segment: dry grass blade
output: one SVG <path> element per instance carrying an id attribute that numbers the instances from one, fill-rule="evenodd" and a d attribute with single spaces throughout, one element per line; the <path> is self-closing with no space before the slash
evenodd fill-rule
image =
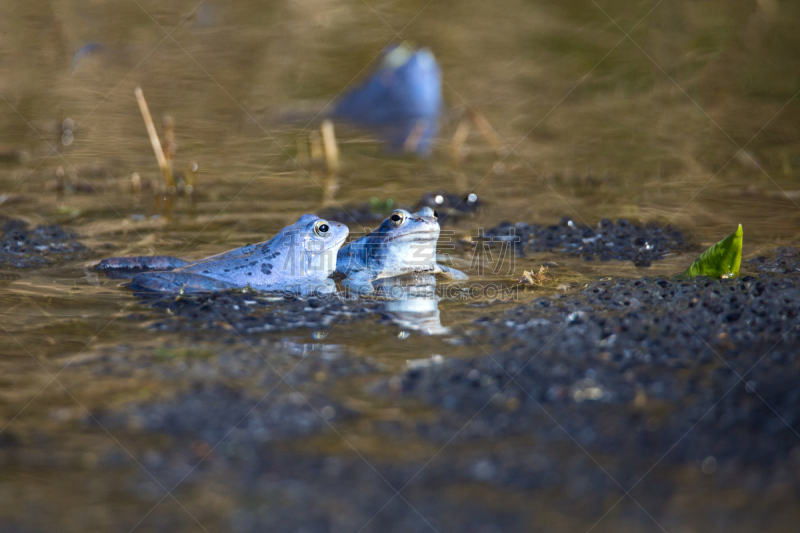
<path id="1" fill-rule="evenodd" d="M 135 91 L 135 95 L 146 126 L 151 143 L 154 151 L 167 189 L 175 186 L 174 176 L 165 156 L 159 139 L 148 107 L 142 91 L 140 87 L 136 87 Z"/>

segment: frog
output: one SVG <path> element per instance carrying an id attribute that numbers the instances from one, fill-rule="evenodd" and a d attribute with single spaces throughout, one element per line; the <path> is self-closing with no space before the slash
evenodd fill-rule
<path id="1" fill-rule="evenodd" d="M 346 225 L 336 222 L 330 222 L 312 214 L 304 214 L 295 223 L 282 229 L 270 240 L 256 244 L 251 244 L 197 261 L 189 262 L 169 256 L 111 257 L 100 262 L 96 268 L 108 273 L 123 270 L 142 271 L 135 275 L 129 287 L 138 292 L 169 293 L 197 293 L 249 287 L 257 290 L 307 293 L 312 292 L 331 292 L 335 290 L 335 283 L 330 277 L 336 266 L 336 255 L 350 233 Z"/>
<path id="2" fill-rule="evenodd" d="M 440 232 L 437 211 L 427 206 L 413 214 L 403 209 L 396 209 L 373 231 L 343 246 L 338 253 L 336 267 L 336 275 L 341 278 L 344 286 L 353 289 L 362 289 L 371 290 L 373 281 L 393 277 L 412 274 L 439 274 L 449 279 L 458 281 L 468 279 L 467 274 L 437 262 L 436 247 Z"/>

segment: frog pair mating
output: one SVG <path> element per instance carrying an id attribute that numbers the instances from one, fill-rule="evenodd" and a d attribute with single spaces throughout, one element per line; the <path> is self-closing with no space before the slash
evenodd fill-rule
<path id="1" fill-rule="evenodd" d="M 335 283 L 330 277 L 335 273 L 344 277 L 344 285 L 353 289 L 369 289 L 373 280 L 423 272 L 442 274 L 452 279 L 462 280 L 467 278 L 465 273 L 436 263 L 436 245 L 440 231 L 437 213 L 428 206 L 413 214 L 401 209 L 396 210 L 374 231 L 343 246 L 349 231 L 343 224 L 324 220 L 309 214 L 301 216 L 297 222 L 283 229 L 269 241 L 240 248 L 191 263 L 170 256 L 118 257 L 103 260 L 97 268 L 104 271 L 125 270 L 148 270 L 134 276 L 131 286 L 134 290 L 166 293 L 215 291 L 249 286 L 255 289 L 306 293 L 335 291 Z"/>

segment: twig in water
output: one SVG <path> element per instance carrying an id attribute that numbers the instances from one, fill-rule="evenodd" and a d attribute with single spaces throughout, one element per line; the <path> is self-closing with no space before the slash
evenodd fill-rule
<path id="1" fill-rule="evenodd" d="M 174 156 L 177 150 L 177 146 L 175 141 L 174 124 L 172 117 L 168 116 L 163 117 L 164 133 L 165 159 L 173 176 L 174 176 L 174 167 L 173 162 Z"/>
<path id="2" fill-rule="evenodd" d="M 427 123 L 426 119 L 418 119 L 408 136 L 404 142 L 404 151 L 407 153 L 416 153 L 420 142 L 426 130 Z"/>
<path id="3" fill-rule="evenodd" d="M 336 176 L 339 168 L 339 154 L 333 123 L 329 120 L 325 120 L 322 124 L 321 129 L 326 168 L 327 170 L 323 185 L 323 207 L 327 207 L 333 203 L 335 203 L 334 196 L 339 187 Z"/>
<path id="4" fill-rule="evenodd" d="M 481 114 L 471 108 L 468 112 L 470 117 L 488 143 L 492 148 L 497 156 L 502 156 L 505 150 L 502 143 L 491 127 L 488 122 Z"/>
<path id="5" fill-rule="evenodd" d="M 309 137 L 311 160 L 311 164 L 316 166 L 321 163 L 324 159 L 323 152 L 322 143 L 319 132 L 314 131 L 309 132 Z"/>
<path id="6" fill-rule="evenodd" d="M 337 173 L 339 169 L 339 153 L 335 135 L 333 122 L 329 120 L 323 120 L 321 127 L 321 131 L 323 142 L 324 154 L 327 168 L 329 175 L 333 175 Z"/>
<path id="7" fill-rule="evenodd" d="M 305 137 L 301 136 L 297 136 L 296 141 L 296 155 L 295 160 L 298 166 L 302 168 L 309 166 L 308 141 Z"/>
<path id="8" fill-rule="evenodd" d="M 195 161 L 191 161 L 186 172 L 186 181 L 184 191 L 184 197 L 185 201 L 189 207 L 191 214 L 194 214 L 195 205 L 194 200 L 194 192 L 196 191 L 197 183 L 197 176 L 198 166 Z"/>
<path id="9" fill-rule="evenodd" d="M 134 195 L 134 202 L 137 206 L 140 202 L 141 197 L 142 183 L 140 175 L 135 171 L 131 176 L 132 191 Z"/>
<path id="10" fill-rule="evenodd" d="M 167 190 L 175 186 L 174 176 L 165 156 L 144 96 L 140 87 L 135 87 L 135 93 L 150 139 L 154 151 L 166 186 Z"/>
<path id="11" fill-rule="evenodd" d="M 452 163 L 457 166 L 460 163 L 462 154 L 462 148 L 471 130 L 470 120 L 466 117 L 463 117 L 459 123 L 451 141 L 451 145 L 450 147 Z"/>

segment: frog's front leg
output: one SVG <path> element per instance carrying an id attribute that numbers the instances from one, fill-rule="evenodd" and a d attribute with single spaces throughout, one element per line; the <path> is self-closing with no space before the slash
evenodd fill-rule
<path id="1" fill-rule="evenodd" d="M 97 270 L 107 271 L 126 270 L 150 270 L 167 271 L 190 264 L 180 259 L 170 256 L 134 256 L 132 257 L 113 257 L 102 260 L 96 267 Z"/>
<path id="2" fill-rule="evenodd" d="M 437 263 L 434 269 L 434 273 L 442 275 L 448 279 L 459 281 L 467 280 L 469 277 L 467 274 L 456 269 L 443 265 Z"/>
<path id="3" fill-rule="evenodd" d="M 130 284 L 130 288 L 138 292 L 179 293 L 189 293 L 210 292 L 238 288 L 235 285 L 198 274 L 183 272 L 146 272 L 136 275 Z"/>
<path id="4" fill-rule="evenodd" d="M 372 277 L 368 271 L 360 271 L 349 274 L 342 282 L 344 287 L 360 296 L 372 293 L 374 291 L 374 287 L 372 283 Z"/>

